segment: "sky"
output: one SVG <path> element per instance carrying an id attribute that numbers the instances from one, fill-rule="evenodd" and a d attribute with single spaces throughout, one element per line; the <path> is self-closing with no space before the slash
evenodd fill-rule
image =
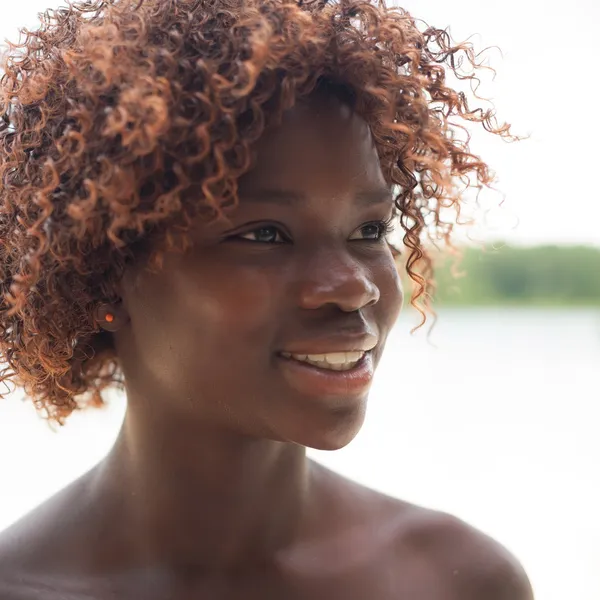
<path id="1" fill-rule="evenodd" d="M 498 46 L 484 54 L 487 64 L 498 71 L 494 79 L 491 73 L 483 72 L 479 94 L 493 101 L 499 120 L 511 123 L 515 134 L 529 137 L 524 141 L 508 144 L 481 130 L 473 130 L 472 151 L 483 158 L 496 172 L 498 192 L 486 192 L 482 198 L 482 205 L 491 209 L 504 199 L 502 208 L 479 214 L 481 226 L 469 232 L 469 237 L 477 241 L 502 240 L 524 245 L 545 243 L 560 244 L 592 244 L 600 247 L 600 191 L 592 178 L 600 171 L 600 154 L 596 141 L 600 139 L 600 120 L 593 104 L 600 90 L 596 73 L 596 58 L 600 53 L 600 40 L 595 27 L 600 21 L 600 4 L 595 0 L 572 0 L 568 3 L 551 0 L 504 0 L 493 10 L 479 0 L 426 0 L 406 0 L 398 3 L 415 17 L 439 28 L 448 28 L 455 41 L 471 40 L 477 50 Z M 63 4 L 60 0 L 20 0 L 7 6 L 0 20 L 0 40 L 16 40 L 19 25 L 35 25 L 37 12 L 49 7 L 55 8 Z"/>

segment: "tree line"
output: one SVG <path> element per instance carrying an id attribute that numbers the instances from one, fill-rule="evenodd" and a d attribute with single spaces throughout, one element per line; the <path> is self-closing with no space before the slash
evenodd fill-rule
<path id="1" fill-rule="evenodd" d="M 434 305 L 508 305 L 551 306 L 600 306 L 600 249 L 588 246 L 551 246 L 519 247 L 495 243 L 482 248 L 468 247 L 460 249 L 462 256 L 458 264 L 453 256 L 445 254 L 436 255 L 435 262 L 437 288 L 433 296 Z"/>

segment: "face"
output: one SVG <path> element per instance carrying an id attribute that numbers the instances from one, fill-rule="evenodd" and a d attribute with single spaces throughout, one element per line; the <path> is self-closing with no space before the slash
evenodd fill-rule
<path id="1" fill-rule="evenodd" d="M 147 274 L 140 266 L 132 266 L 123 279 L 121 292 L 128 322 L 116 335 L 116 345 L 126 378 L 131 411 L 140 403 L 166 415 L 184 417 L 185 422 L 231 430 L 245 435 L 295 443 L 321 449 L 341 448 L 355 436 L 363 422 L 370 382 L 402 303 L 400 282 L 390 249 L 384 239 L 385 222 L 392 216 L 392 198 L 382 174 L 367 124 L 337 100 L 320 98 L 298 106 L 288 112 L 281 127 L 264 135 L 258 146 L 256 167 L 239 181 L 240 204 L 229 216 L 229 222 L 197 223 L 190 236 L 194 246 L 185 254 L 168 255 L 160 274 Z"/>

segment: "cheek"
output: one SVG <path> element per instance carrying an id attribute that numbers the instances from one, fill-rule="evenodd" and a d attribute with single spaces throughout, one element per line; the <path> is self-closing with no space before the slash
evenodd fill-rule
<path id="1" fill-rule="evenodd" d="M 269 276 L 267 272 L 253 269 L 238 269 L 230 273 L 223 273 L 213 280 L 202 278 L 186 295 L 187 300 L 185 312 L 192 315 L 198 324 L 212 339 L 224 337 L 225 332 L 228 340 L 247 338 L 265 333 L 273 319 L 279 298 L 278 287 Z"/>
<path id="2" fill-rule="evenodd" d="M 388 264 L 380 267 L 375 275 L 375 280 L 380 290 L 380 308 L 389 327 L 393 326 L 398 317 L 403 305 L 404 297 L 402 281 L 397 267 L 391 259 Z"/>
<path id="3" fill-rule="evenodd" d="M 268 355 L 274 335 L 273 330 L 281 293 L 268 273 L 257 269 L 243 268 L 230 271 L 201 269 L 172 271 L 168 276 L 159 276 L 145 281 L 131 296 L 132 328 L 123 340 L 119 354 L 124 353 L 126 372 L 134 380 L 141 381 L 154 392 L 162 390 L 181 395 L 209 380 L 219 389 L 233 384 L 229 365 L 234 364 L 237 371 L 243 370 L 246 364 L 249 370 Z"/>
<path id="4" fill-rule="evenodd" d="M 250 342 L 255 348 L 258 340 L 266 341 L 275 320 L 277 307 L 281 305 L 281 277 L 266 265 L 259 267 L 256 263 L 240 264 L 239 259 L 235 265 L 223 258 L 215 257 L 207 253 L 201 260 L 192 254 L 189 259 L 171 270 L 170 289 L 175 309 L 172 337 L 182 344 L 184 339 L 187 351 L 202 355 L 214 353 L 241 353 Z"/>

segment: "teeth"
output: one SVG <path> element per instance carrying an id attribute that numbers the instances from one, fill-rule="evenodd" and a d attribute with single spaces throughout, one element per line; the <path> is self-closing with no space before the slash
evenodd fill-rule
<path id="1" fill-rule="evenodd" d="M 307 355 L 306 360 L 313 362 L 325 362 L 334 365 L 356 362 L 364 355 L 364 352 L 335 352 L 337 353 L 319 354 L 315 354 Z"/>
<path id="2" fill-rule="evenodd" d="M 333 370 L 347 370 L 353 367 L 362 359 L 365 354 L 363 351 L 350 351 L 346 352 L 339 352 L 323 354 L 294 354 L 282 352 L 282 356 L 310 364 L 322 368 Z"/>

